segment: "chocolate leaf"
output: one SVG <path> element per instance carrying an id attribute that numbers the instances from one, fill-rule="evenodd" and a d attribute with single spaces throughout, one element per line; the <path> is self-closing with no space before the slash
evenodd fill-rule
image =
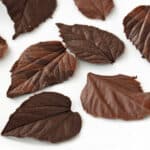
<path id="1" fill-rule="evenodd" d="M 58 41 L 53 41 L 49 42 L 45 42 L 39 43 L 29 47 L 21 56 L 17 62 L 16 62 L 12 68 L 11 73 L 12 71 L 12 83 L 8 91 L 8 97 L 13 97 L 37 91 L 51 85 L 58 83 L 60 83 L 66 80 L 71 76 L 72 76 L 75 70 L 76 66 L 76 61 L 75 57 L 71 55 L 67 52 L 65 51 L 65 47 Z"/>
<path id="2" fill-rule="evenodd" d="M 6 5 L 8 12 L 8 13 L 15 24 L 15 32 L 16 32 L 14 36 L 13 37 L 14 39 L 19 35 L 23 33 L 29 32 L 31 31 L 48 18 L 51 17 L 56 7 L 56 0 L 19 0 L 2 0 L 5 5 Z"/>
<path id="3" fill-rule="evenodd" d="M 102 76 L 89 73 L 88 76 L 87 83 L 81 94 L 81 99 L 83 107 L 86 111 L 94 116 L 100 117 L 117 119 L 132 120 L 141 119 L 145 117 L 150 114 L 150 94 L 148 93 L 143 93 L 139 83 L 135 80 L 135 77 L 131 77 L 123 75 L 109 76 Z"/>
<path id="4" fill-rule="evenodd" d="M 105 20 L 106 17 L 110 12 L 114 6 L 113 0 L 74 0 L 75 2 L 75 3 L 81 12 L 86 16 L 93 19 L 100 19 Z"/>
<path id="5" fill-rule="evenodd" d="M 61 24 L 60 23 L 56 25 L 58 26 L 60 30 L 61 36 L 66 44 L 67 47 L 78 57 L 83 60 L 87 61 L 91 63 L 99 63 L 103 64 L 112 63 L 122 54 L 124 50 L 124 46 L 123 42 L 119 40 L 116 36 L 110 33 L 99 29 L 94 27 L 83 25 L 74 25 L 72 26 Z"/>
<path id="6" fill-rule="evenodd" d="M 0 38 L 0 58 L 2 58 L 3 57 L 5 53 L 8 48 L 7 42 L 1 37 Z"/>
<path id="7" fill-rule="evenodd" d="M 81 118 L 79 114 L 75 113 L 70 110 L 71 104 L 71 102 L 69 98 L 63 95 L 56 93 L 48 92 L 50 93 L 42 93 L 29 98 L 29 100 L 22 104 L 10 118 L 9 121 L 6 126 L 2 133 L 2 135 L 6 136 L 25 137 L 29 137 L 51 142 L 55 143 L 57 142 L 61 142 L 69 139 L 73 137 L 79 133 L 81 128 Z"/>
<path id="8" fill-rule="evenodd" d="M 137 49 L 139 49 L 142 55 L 149 61 L 150 61 L 150 7 L 149 5 L 147 6 L 140 6 L 136 8 L 126 16 L 123 23 L 124 25 L 124 30 L 128 39 L 130 39 L 134 45 L 135 45 Z"/>

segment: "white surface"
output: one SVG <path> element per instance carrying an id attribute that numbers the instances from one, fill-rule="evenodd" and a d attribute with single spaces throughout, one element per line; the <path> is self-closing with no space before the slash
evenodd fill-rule
<path id="1" fill-rule="evenodd" d="M 50 149 L 57 150 L 77 150 L 82 149 L 89 150 L 93 149 L 98 150 L 150 150 L 150 146 L 149 142 L 150 138 L 150 118 L 139 121 L 135 121 L 129 122 L 94 118 L 83 111 L 80 101 L 80 94 L 86 82 L 86 77 L 88 72 L 92 72 L 98 74 L 111 75 L 120 73 L 133 76 L 137 75 L 145 91 L 150 91 L 150 63 L 140 57 L 142 56 L 137 49 L 127 40 L 123 31 L 122 21 L 129 11 L 141 4 L 150 4 L 150 0 L 115 0 L 115 8 L 105 22 L 98 20 L 92 20 L 85 17 L 81 14 L 75 6 L 73 0 L 58 0 L 58 7 L 54 14 L 53 19 L 49 19 L 33 32 L 19 37 L 13 42 L 12 37 L 14 33 L 13 24 L 8 15 L 4 6 L 0 2 L 0 34 L 8 41 L 9 47 L 9 51 L 3 60 L 0 60 L 0 127 L 0 131 L 2 130 L 7 122 L 9 117 L 21 103 L 25 101 L 30 95 L 23 96 L 16 99 L 10 99 L 6 97 L 6 92 L 10 83 L 10 75 L 9 71 L 12 65 L 18 58 L 25 48 L 40 41 L 55 40 L 61 40 L 55 23 L 60 22 L 68 24 L 75 24 L 73 23 L 93 25 L 112 32 L 119 36 L 124 41 L 126 46 L 125 53 L 112 65 L 95 65 L 79 61 L 75 75 L 67 81 L 62 84 L 59 84 L 45 89 L 42 91 L 54 91 L 59 92 L 71 97 L 73 104 L 72 109 L 79 112 L 81 114 L 83 121 L 83 126 L 79 135 L 72 140 L 59 144 L 52 144 L 40 142 L 32 139 L 21 139 L 0 137 L 0 150 L 42 150 Z"/>

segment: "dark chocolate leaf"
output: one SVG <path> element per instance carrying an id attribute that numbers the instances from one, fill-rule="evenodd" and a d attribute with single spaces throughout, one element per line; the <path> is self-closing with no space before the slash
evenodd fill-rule
<path id="1" fill-rule="evenodd" d="M 130 39 L 134 45 L 135 45 L 137 49 L 139 49 L 144 58 L 146 58 L 149 62 L 150 60 L 150 5 L 146 6 L 140 6 L 136 8 L 128 14 L 125 18 L 123 23 L 124 25 L 124 30 L 128 39 Z"/>
<path id="2" fill-rule="evenodd" d="M 107 15 L 109 14 L 114 6 L 113 0 L 74 0 L 75 2 L 75 3 L 81 12 L 86 16 L 93 19 L 100 19 L 105 20 Z"/>
<path id="3" fill-rule="evenodd" d="M 56 25 L 59 27 L 61 35 L 67 47 L 79 58 L 83 60 L 87 61 L 91 63 L 99 63 L 103 64 L 112 63 L 123 53 L 124 49 L 124 45 L 122 41 L 114 35 L 108 32 L 98 29 L 99 28 L 83 25 L 74 25 L 72 26 L 61 24 L 60 23 Z"/>
<path id="4" fill-rule="evenodd" d="M 139 83 L 135 80 L 137 78 L 123 75 L 109 76 L 102 76 L 89 73 L 88 76 L 87 83 L 81 94 L 81 99 L 83 107 L 86 111 L 94 116 L 99 117 L 110 118 L 114 119 L 135 120 L 141 119 L 149 115 L 150 115 L 150 93 L 143 93 Z"/>
<path id="5" fill-rule="evenodd" d="M 29 93 L 31 93 L 39 90 L 51 85 L 58 83 L 60 83 L 66 80 L 71 76 L 72 76 L 75 70 L 76 66 L 76 58 L 67 52 L 66 51 L 64 46 L 58 41 L 53 41 L 49 42 L 45 42 L 39 43 L 29 47 L 21 56 L 17 62 L 16 62 L 12 68 L 11 73 L 12 71 L 12 83 L 8 91 L 8 97 L 14 97 Z"/>
<path id="6" fill-rule="evenodd" d="M 51 17 L 56 7 L 56 0 L 18 0 L 2 0 L 2 2 L 6 5 L 8 12 L 8 13 L 15 24 L 15 32 L 16 32 L 14 36 L 13 37 L 14 39 L 18 36 L 23 33 L 29 32 L 31 31 L 48 18 Z"/>
<path id="7" fill-rule="evenodd" d="M 1 37 L 0 38 L 0 58 L 2 58 L 3 57 L 5 53 L 8 48 L 7 42 Z"/>
<path id="8" fill-rule="evenodd" d="M 2 135 L 7 136 L 22 137 L 28 137 L 46 141 L 53 142 L 53 143 L 60 142 L 67 140 L 73 137 L 79 133 L 81 128 L 81 118 L 79 114 L 71 111 L 71 102 L 69 98 L 65 96 L 58 93 L 51 93 L 46 92 L 31 97 L 18 108 L 15 113 L 11 115 L 9 121 L 6 126 L 2 133 Z"/>

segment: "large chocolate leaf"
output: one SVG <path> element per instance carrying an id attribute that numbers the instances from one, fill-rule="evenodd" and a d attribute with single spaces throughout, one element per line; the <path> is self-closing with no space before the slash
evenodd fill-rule
<path id="1" fill-rule="evenodd" d="M 56 25 L 58 26 L 60 30 L 61 36 L 66 44 L 67 47 L 79 58 L 83 60 L 87 61 L 91 63 L 98 63 L 103 64 L 112 63 L 123 53 L 124 49 L 124 45 L 122 41 L 114 35 L 108 32 L 98 29 L 99 28 L 83 25 L 74 25 L 72 26 L 61 24 L 60 23 Z"/>
<path id="2" fill-rule="evenodd" d="M 135 80 L 135 77 L 131 77 L 123 75 L 109 76 L 102 76 L 89 73 L 88 76 L 87 83 L 81 94 L 81 99 L 83 107 L 86 111 L 94 116 L 100 117 L 117 119 L 132 120 L 142 119 L 143 118 L 150 114 L 150 93 L 143 93 L 139 83 Z"/>
<path id="3" fill-rule="evenodd" d="M 1 37 L 0 38 L 0 58 L 2 58 L 3 57 L 5 53 L 8 48 L 7 42 Z"/>
<path id="4" fill-rule="evenodd" d="M 93 19 L 100 19 L 105 20 L 107 15 L 108 15 L 114 6 L 113 0 L 74 0 L 75 2 L 75 3 L 81 12 L 86 16 Z"/>
<path id="5" fill-rule="evenodd" d="M 71 104 L 71 102 L 69 98 L 63 95 L 56 93 L 51 93 L 42 93 L 29 98 L 29 100 L 24 103 L 17 109 L 15 113 L 11 115 L 10 119 L 2 133 L 2 135 L 6 136 L 23 137 L 29 137 L 51 142 L 55 143 L 57 142 L 61 142 L 69 139 L 73 137 L 79 133 L 81 128 L 81 118 L 79 114 L 75 113 L 70 110 Z"/>
<path id="6" fill-rule="evenodd" d="M 149 5 L 147 6 L 140 6 L 136 8 L 128 14 L 125 18 L 123 23 L 124 25 L 124 30 L 128 39 L 130 39 L 134 45 L 135 45 L 137 49 L 139 49 L 144 58 L 146 58 L 149 62 L 150 60 L 150 7 Z"/>
<path id="7" fill-rule="evenodd" d="M 51 85 L 58 83 L 60 83 L 66 80 L 71 76 L 72 76 L 75 70 L 76 66 L 76 58 L 67 52 L 66 51 L 64 46 L 58 41 L 53 41 L 49 42 L 45 42 L 39 43 L 29 47 L 21 56 L 17 62 L 16 62 L 12 68 L 11 73 L 12 71 L 12 83 L 8 91 L 8 97 L 13 97 L 37 91 Z"/>
<path id="8" fill-rule="evenodd" d="M 56 7 L 56 0 L 18 0 L 2 0 L 2 1 L 6 6 L 9 14 L 12 20 L 14 21 L 15 25 L 15 32 L 16 32 L 14 36 L 13 37 L 14 39 L 19 35 L 23 33 L 29 32 L 31 31 L 48 18 L 51 17 Z"/>

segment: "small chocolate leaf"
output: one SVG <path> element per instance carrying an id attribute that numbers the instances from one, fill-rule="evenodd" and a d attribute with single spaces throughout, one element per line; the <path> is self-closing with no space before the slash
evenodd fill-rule
<path id="1" fill-rule="evenodd" d="M 112 63 L 123 53 L 124 49 L 124 45 L 122 41 L 114 35 L 108 32 L 98 29 L 99 28 L 83 25 L 75 25 L 71 26 L 58 23 L 57 26 L 59 27 L 61 35 L 67 47 L 79 58 L 83 60 L 87 61 L 91 63 L 96 63 L 103 64 Z"/>
<path id="2" fill-rule="evenodd" d="M 39 43 L 29 47 L 21 56 L 19 60 L 15 63 L 11 70 L 12 74 L 12 83 L 8 91 L 8 97 L 14 97 L 29 93 L 31 93 L 42 89 L 48 86 L 58 83 L 60 83 L 66 80 L 71 76 L 72 76 L 75 70 L 76 66 L 76 58 L 67 52 L 66 51 L 64 46 L 58 41 L 52 41 L 50 42 L 45 42 Z"/>
<path id="3" fill-rule="evenodd" d="M 128 39 L 130 39 L 134 45 L 135 45 L 137 49 L 139 49 L 144 58 L 146 58 L 150 63 L 150 5 L 146 6 L 140 6 L 136 8 L 126 16 L 123 23 L 124 25 L 124 30 Z"/>
<path id="4" fill-rule="evenodd" d="M 7 42 L 1 37 L 0 38 L 0 58 L 2 58 L 3 57 L 5 53 L 8 48 Z"/>
<path id="5" fill-rule="evenodd" d="M 93 19 L 100 19 L 105 20 L 107 16 L 111 11 L 114 6 L 113 0 L 74 0 L 75 2 L 75 3 L 81 12 L 86 16 Z"/>
<path id="6" fill-rule="evenodd" d="M 86 111 L 94 116 L 108 118 L 117 119 L 132 120 L 136 120 L 141 119 L 145 117 L 150 114 L 150 94 L 148 93 L 143 93 L 139 83 L 135 80 L 135 77 L 131 77 L 123 75 L 111 76 L 102 76 L 89 73 L 86 86 L 83 90 L 81 95 L 81 99 L 83 107 Z"/>
<path id="7" fill-rule="evenodd" d="M 2 2 L 6 5 L 8 12 L 8 13 L 15 24 L 15 32 L 16 32 L 14 36 L 13 37 L 14 39 L 18 36 L 23 33 L 29 32 L 31 31 L 48 18 L 51 17 L 56 7 L 56 0 L 18 0 L 2 0 Z"/>
<path id="8" fill-rule="evenodd" d="M 18 108 L 15 113 L 11 115 L 10 119 L 2 133 L 3 136 L 25 137 L 29 137 L 41 140 L 48 141 L 53 143 L 60 142 L 67 140 L 73 137 L 79 133 L 81 128 L 81 118 L 79 114 L 75 113 L 70 110 L 71 104 L 71 102 L 69 98 L 63 95 L 56 93 L 45 92 L 31 97 Z"/>

